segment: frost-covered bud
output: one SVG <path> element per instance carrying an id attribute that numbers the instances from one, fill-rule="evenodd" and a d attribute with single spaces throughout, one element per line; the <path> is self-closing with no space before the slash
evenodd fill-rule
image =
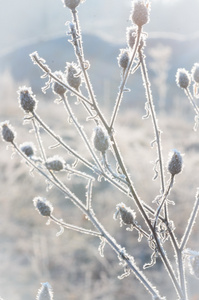
<path id="1" fill-rule="evenodd" d="M 18 96 L 20 106 L 26 113 L 33 112 L 36 107 L 37 101 L 31 89 L 25 86 L 21 87 L 20 87 L 17 93 L 18 93 L 19 97 Z"/>
<path id="2" fill-rule="evenodd" d="M 135 24 L 140 27 L 147 23 L 149 20 L 149 7 L 143 2 L 145 1 L 139 0 L 134 3 L 132 14 L 132 20 L 134 23 Z"/>
<path id="3" fill-rule="evenodd" d="M 77 90 L 79 90 L 80 84 L 81 86 L 81 76 L 77 74 L 81 72 L 79 71 L 77 66 L 75 65 L 77 64 L 71 63 L 67 63 L 66 72 L 67 70 L 67 80 L 69 85 L 73 88 Z"/>
<path id="4" fill-rule="evenodd" d="M 118 64 L 121 68 L 126 69 L 130 60 L 130 57 L 128 49 L 120 49 L 120 53 L 118 57 Z"/>
<path id="5" fill-rule="evenodd" d="M 195 63 L 191 71 L 192 75 L 192 79 L 198 84 L 199 84 L 199 63 Z"/>
<path id="6" fill-rule="evenodd" d="M 20 148 L 21 150 L 26 156 L 31 157 L 34 155 L 35 151 L 35 147 L 33 143 L 31 142 L 24 142 L 24 143 L 20 145 Z"/>
<path id="7" fill-rule="evenodd" d="M 99 151 L 103 153 L 107 152 L 106 151 L 109 147 L 109 139 L 108 137 L 100 126 L 97 126 L 95 129 L 94 138 L 93 140 L 95 148 Z"/>
<path id="8" fill-rule="evenodd" d="M 191 78 L 189 72 L 183 68 L 179 68 L 177 71 L 176 76 L 176 81 L 177 85 L 181 88 L 186 89 L 188 88 L 191 82 Z"/>
<path id="9" fill-rule="evenodd" d="M 50 216 L 52 214 L 53 208 L 52 204 L 44 198 L 40 197 L 36 197 L 33 199 L 33 203 L 37 211 L 43 216 Z"/>
<path id="10" fill-rule="evenodd" d="M 53 292 L 51 287 L 49 283 L 47 281 L 46 283 L 42 283 L 42 287 L 38 290 L 38 293 L 36 299 L 39 300 L 53 300 Z"/>
<path id="11" fill-rule="evenodd" d="M 59 171 L 63 170 L 65 162 L 64 159 L 56 155 L 57 156 L 54 156 L 50 158 L 47 159 L 45 164 L 47 169 L 50 170 L 55 171 Z"/>
<path id="12" fill-rule="evenodd" d="M 2 131 L 1 129 L 2 139 L 7 142 L 11 142 L 11 143 L 13 142 L 16 135 L 16 134 L 13 128 L 9 123 L 9 121 L 4 121 L 6 122 L 1 123 Z"/>
<path id="13" fill-rule="evenodd" d="M 197 255 L 191 259 L 190 263 L 191 265 L 193 275 L 199 279 L 199 252 L 198 255 Z"/>
<path id="14" fill-rule="evenodd" d="M 72 10 L 76 8 L 80 3 L 81 2 L 83 1 L 79 0 L 63 0 L 64 3 L 66 7 L 70 8 Z"/>
<path id="15" fill-rule="evenodd" d="M 117 219 L 119 213 L 120 214 L 121 222 L 127 225 L 134 225 L 135 223 L 136 214 L 134 210 L 133 210 L 129 207 L 125 207 L 127 206 L 123 203 L 118 203 L 120 204 L 117 204 L 116 208 L 116 212 L 114 216 L 115 219 Z"/>
<path id="16" fill-rule="evenodd" d="M 126 37 L 127 39 L 127 43 L 130 48 L 133 49 L 135 43 L 137 31 L 138 30 L 134 27 L 127 27 Z"/>
<path id="17" fill-rule="evenodd" d="M 178 151 L 174 149 L 174 150 L 170 152 L 169 156 L 168 165 L 168 171 L 169 171 L 171 175 L 175 175 L 181 172 L 182 168 L 182 156 L 179 151 Z"/>
<path id="18" fill-rule="evenodd" d="M 61 96 L 66 92 L 66 88 L 62 85 L 59 83 L 55 81 L 54 81 L 52 85 L 52 89 L 53 93 L 57 94 Z M 60 71 L 56 71 L 54 74 L 55 76 L 63 82 L 65 82 L 65 75 Z"/>

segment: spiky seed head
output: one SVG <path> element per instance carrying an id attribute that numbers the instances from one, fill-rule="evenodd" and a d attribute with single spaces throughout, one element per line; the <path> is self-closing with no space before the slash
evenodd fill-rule
<path id="1" fill-rule="evenodd" d="M 99 151 L 103 153 L 107 152 L 106 151 L 109 147 L 109 139 L 107 135 L 106 135 L 104 131 L 101 127 L 102 126 L 97 126 L 95 129 L 94 136 L 93 140 L 95 148 Z"/>
<path id="2" fill-rule="evenodd" d="M 52 204 L 44 198 L 39 196 L 33 199 L 33 203 L 37 211 L 43 216 L 50 216 L 52 214 L 53 208 Z"/>
<path id="3" fill-rule="evenodd" d="M 53 300 L 53 292 L 51 287 L 49 283 L 47 281 L 46 283 L 42 283 L 42 287 L 38 290 L 38 294 L 37 295 L 36 300 Z"/>
<path id="4" fill-rule="evenodd" d="M 191 78 L 189 72 L 183 68 L 179 68 L 177 71 L 176 76 L 176 81 L 177 85 L 181 88 L 186 89 L 188 88 L 191 82 Z"/>
<path id="5" fill-rule="evenodd" d="M 2 139 L 7 142 L 11 142 L 11 144 L 14 140 L 16 136 L 16 134 L 13 128 L 9 123 L 9 121 L 4 121 L 6 122 L 2 122 L 1 125 L 1 129 Z"/>
<path id="6" fill-rule="evenodd" d="M 195 82 L 195 83 L 199 84 L 199 63 L 195 63 L 191 71 L 192 77 L 192 78 Z"/>
<path id="7" fill-rule="evenodd" d="M 120 49 L 120 53 L 118 57 L 118 64 L 121 68 L 126 69 L 130 60 L 130 55 L 128 49 Z"/>
<path id="8" fill-rule="evenodd" d="M 54 81 L 52 85 L 52 89 L 53 93 L 57 94 L 61 96 L 64 95 L 65 91 L 66 93 L 66 88 L 62 85 L 56 81 Z M 64 73 L 60 71 L 56 71 L 54 74 L 55 76 L 63 82 L 65 82 L 65 75 Z"/>
<path id="9" fill-rule="evenodd" d="M 121 203 L 117 204 L 116 208 L 117 210 L 115 214 L 115 217 L 116 219 L 119 213 L 120 215 L 121 222 L 125 224 L 126 225 L 134 225 L 135 223 L 136 214 L 134 210 L 133 210 L 129 207 L 127 207 L 124 203 Z"/>
<path id="10" fill-rule="evenodd" d="M 20 145 L 20 148 L 23 153 L 27 156 L 30 157 L 34 156 L 35 151 L 35 147 L 33 143 L 31 142 L 24 142 L 24 143 Z"/>
<path id="11" fill-rule="evenodd" d="M 168 170 L 171 175 L 175 175 L 181 172 L 183 163 L 182 156 L 179 151 L 178 151 L 174 149 L 174 150 L 169 153 L 168 168 Z"/>
<path id="12" fill-rule="evenodd" d="M 149 19 L 149 6 L 148 6 L 141 0 L 137 0 L 139 1 L 134 2 L 132 14 L 132 21 L 139 27 L 143 26 L 144 24 L 148 23 Z"/>
<path id="13" fill-rule="evenodd" d="M 129 46 L 132 50 L 135 44 L 136 37 L 137 31 L 136 27 L 134 27 L 130 26 L 132 27 L 127 27 L 126 36 L 128 46 Z"/>
<path id="14" fill-rule="evenodd" d="M 72 10 L 76 8 L 80 3 L 81 2 L 83 1 L 79 0 L 63 0 L 64 3 L 66 7 L 70 8 Z"/>
<path id="15" fill-rule="evenodd" d="M 36 107 L 37 103 L 37 101 L 30 87 L 23 86 L 22 88 L 21 86 L 17 92 L 19 96 L 18 97 L 19 101 L 19 105 L 26 113 L 33 112 Z"/>
<path id="16" fill-rule="evenodd" d="M 57 156 L 54 156 L 50 158 L 47 159 L 45 164 L 47 169 L 54 171 L 59 171 L 63 170 L 65 162 L 63 158 L 56 155 Z"/>
<path id="17" fill-rule="evenodd" d="M 66 69 L 67 75 L 67 80 L 69 85 L 73 88 L 77 90 L 79 90 L 79 88 L 81 84 L 81 76 L 77 74 L 80 73 L 80 72 L 76 64 L 72 63 L 67 63 Z"/>

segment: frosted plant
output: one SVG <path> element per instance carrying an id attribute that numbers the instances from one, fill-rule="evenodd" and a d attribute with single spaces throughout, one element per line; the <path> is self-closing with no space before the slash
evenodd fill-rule
<path id="1" fill-rule="evenodd" d="M 122 71 L 121 81 L 110 119 L 106 119 L 101 110 L 89 77 L 89 63 L 85 58 L 77 8 L 84 1 L 76 0 L 64 0 L 65 7 L 71 11 L 72 20 L 68 22 L 70 41 L 76 56 L 76 62 L 67 62 L 65 72 L 50 69 L 46 61 L 36 52 L 30 54 L 33 63 L 43 71 L 43 77 L 48 79 L 43 89 L 44 94 L 49 87 L 55 95 L 60 98 L 55 100 L 57 104 L 63 105 L 70 122 L 74 126 L 86 147 L 88 154 L 87 158 L 77 150 L 73 149 L 59 133 L 52 130 L 48 124 L 43 121 L 38 112 L 39 108 L 39 102 L 29 86 L 20 87 L 18 92 L 19 104 L 25 115 L 23 119 L 33 127 L 37 142 L 37 146 L 25 141 L 18 147 L 16 133 L 8 121 L 2 122 L 2 139 L 12 146 L 13 151 L 17 152 L 30 168 L 41 175 L 49 184 L 61 191 L 64 197 L 69 199 L 87 218 L 88 229 L 64 222 L 56 217 L 56 211 L 50 201 L 40 195 L 33 199 L 34 207 L 43 217 L 56 223 L 62 230 L 67 229 L 93 236 L 100 241 L 99 252 L 103 257 L 105 244 L 109 245 L 116 254 L 123 273 L 117 278 L 122 279 L 133 274 L 142 284 L 153 299 L 169 299 L 162 291 L 155 287 L 136 263 L 136 259 L 123 247 L 107 230 L 100 222 L 97 211 L 93 207 L 94 194 L 93 189 L 101 184 L 102 177 L 118 191 L 118 196 L 122 192 L 132 203 L 133 209 L 120 202 L 116 206 L 115 221 L 119 218 L 121 226 L 125 226 L 129 233 L 135 229 L 138 233 L 138 241 L 146 239 L 151 255 L 150 261 L 146 261 L 143 268 L 153 267 L 156 263 L 157 257 L 161 260 L 167 272 L 175 299 L 188 300 L 187 285 L 185 274 L 185 258 L 189 260 L 191 272 L 198 277 L 199 256 L 197 251 L 185 250 L 198 212 L 199 197 L 197 192 L 195 203 L 181 240 L 179 241 L 175 234 L 175 220 L 171 220 L 169 216 L 170 201 L 168 197 L 178 178 L 178 174 L 183 170 L 183 161 L 181 152 L 175 149 L 170 153 L 167 167 L 164 163 L 161 141 L 161 131 L 159 127 L 152 95 L 148 73 L 145 52 L 145 46 L 147 42 L 147 36 L 142 27 L 149 22 L 150 10 L 150 3 L 143 0 L 134 1 L 130 17 L 133 26 L 126 29 L 127 44 L 120 51 L 118 58 L 118 63 Z M 152 128 L 154 132 L 154 140 L 150 143 L 157 148 L 157 158 L 154 164 L 154 180 L 159 178 L 160 192 L 155 199 L 156 207 L 151 206 L 139 197 L 117 143 L 117 135 L 115 131 L 115 125 L 124 93 L 130 91 L 126 86 L 128 82 L 128 78 L 140 68 L 146 96 L 146 114 L 143 118 L 150 118 L 152 122 Z M 199 110 L 189 89 L 192 79 L 194 80 L 195 92 L 198 87 L 198 64 L 195 64 L 192 70 L 192 76 L 184 69 L 179 69 L 176 76 L 177 85 L 184 90 L 195 110 L 197 119 L 199 115 Z M 73 176 L 75 186 L 75 175 L 83 178 L 86 190 L 86 201 L 72 192 L 67 182 L 67 176 L 61 177 L 64 172 Z M 71 104 L 73 100 L 84 108 L 87 115 L 86 119 L 94 133 L 91 137 L 84 128 L 76 112 Z M 41 127 L 57 144 L 51 147 L 57 152 L 54 156 L 48 157 L 46 148 L 40 134 Z M 52 291 L 48 283 L 44 283 L 36 296 L 38 300 L 49 300 L 53 299 Z M 62 147 L 73 158 L 84 166 L 84 173 L 77 163 L 69 165 L 64 157 L 58 155 L 58 147 Z M 165 249 L 168 244 L 173 250 L 174 261 L 169 258 Z M 142 227 L 136 217 L 138 212 L 146 225 Z M 166 184 L 165 166 L 167 168 L 169 179 Z M 37 157 L 34 155 L 37 150 Z"/>

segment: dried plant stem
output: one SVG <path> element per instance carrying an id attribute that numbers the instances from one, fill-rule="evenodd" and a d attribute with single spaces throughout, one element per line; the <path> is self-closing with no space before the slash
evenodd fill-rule
<path id="1" fill-rule="evenodd" d="M 199 116 L 199 109 L 197 105 L 194 101 L 193 97 L 188 87 L 186 90 L 185 88 L 185 93 L 187 96 L 189 100 L 195 111 L 198 116 Z"/>
<path id="2" fill-rule="evenodd" d="M 116 101 L 113 111 L 109 128 L 109 132 L 111 133 L 113 129 L 114 124 L 119 108 L 122 100 L 123 92 L 124 94 L 125 85 L 127 81 L 129 74 L 135 58 L 140 41 L 142 29 L 142 27 L 138 27 L 136 40 L 135 45 L 133 49 L 133 52 L 129 63 L 125 71 L 118 95 Z"/>
<path id="3" fill-rule="evenodd" d="M 78 207 L 80 208 L 82 212 L 86 214 L 88 218 L 99 232 L 100 233 L 96 233 L 91 230 L 91 235 L 102 237 L 111 247 L 118 255 L 128 266 L 144 286 L 152 295 L 153 297 L 160 298 L 159 293 L 151 284 L 141 271 L 135 266 L 133 258 L 126 253 L 123 248 L 116 243 L 115 239 L 112 238 L 97 219 L 91 207 L 87 208 L 71 191 L 62 184 L 60 185 L 58 181 L 54 180 L 50 177 L 44 172 L 22 152 L 13 141 L 12 144 L 17 152 L 27 161 L 29 165 L 30 165 L 34 168 L 60 190 Z M 67 224 L 65 223 L 61 224 L 56 218 L 52 217 L 60 226 Z M 80 232 L 89 234 L 89 230 L 83 231 L 85 230 L 80 228 Z M 70 229 L 76 229 L 71 227 L 70 227 Z"/>
<path id="4" fill-rule="evenodd" d="M 199 197 L 197 193 L 195 203 L 189 219 L 183 236 L 181 242 L 180 246 L 180 250 L 183 251 L 186 246 L 187 243 L 192 229 L 198 213 L 199 205 Z"/>
<path id="5" fill-rule="evenodd" d="M 44 63 L 46 61 L 39 57 L 39 56 L 37 52 L 35 52 L 30 55 L 30 56 L 34 64 L 36 64 L 43 70 L 45 74 L 64 87 L 72 93 L 74 94 L 83 101 L 90 105 L 92 108 L 93 104 L 90 101 L 75 89 L 71 88 L 71 87 L 61 80 L 55 75 L 51 72 L 50 68 Z"/>
<path id="6" fill-rule="evenodd" d="M 62 96 L 62 100 L 64 104 L 64 106 L 69 116 L 69 117 L 73 122 L 76 128 L 88 149 L 91 156 L 95 162 L 100 171 L 103 172 L 103 169 L 100 162 L 99 161 L 98 157 L 96 155 L 91 146 L 91 144 L 86 135 L 84 131 L 82 126 L 81 126 L 76 118 L 73 113 L 68 101 L 64 95 Z"/>
<path id="7" fill-rule="evenodd" d="M 163 163 L 162 153 L 161 144 L 161 132 L 158 126 L 158 122 L 156 114 L 154 105 L 153 100 L 152 94 L 150 86 L 151 86 L 148 75 L 147 68 L 145 60 L 145 57 L 142 50 L 140 48 L 139 50 L 139 59 L 140 59 L 142 75 L 144 86 L 146 90 L 146 95 L 148 103 L 150 110 L 155 136 L 155 140 L 157 145 L 158 159 L 159 164 L 160 168 L 161 180 L 161 192 L 163 195 L 165 188 L 164 172 Z M 167 213 L 165 209 L 165 217 L 167 220 Z"/>
<path id="8" fill-rule="evenodd" d="M 61 220 L 58 219 L 52 215 L 50 215 L 50 219 L 54 222 L 62 227 L 72 230 L 82 233 L 95 236 L 97 237 L 101 237 L 102 236 L 101 233 L 100 233 L 87 229 L 81 227 L 66 223 Z"/>

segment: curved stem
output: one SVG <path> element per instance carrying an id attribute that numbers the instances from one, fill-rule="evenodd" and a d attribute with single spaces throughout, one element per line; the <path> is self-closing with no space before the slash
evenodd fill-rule
<path id="1" fill-rule="evenodd" d="M 120 89 L 118 94 L 113 112 L 111 119 L 110 125 L 109 128 L 109 132 L 112 132 L 115 120 L 117 115 L 124 91 L 125 85 L 127 81 L 132 65 L 140 42 L 142 27 L 138 27 L 137 36 L 135 44 L 131 58 L 129 63 L 125 71 L 122 82 L 121 83 Z"/>

